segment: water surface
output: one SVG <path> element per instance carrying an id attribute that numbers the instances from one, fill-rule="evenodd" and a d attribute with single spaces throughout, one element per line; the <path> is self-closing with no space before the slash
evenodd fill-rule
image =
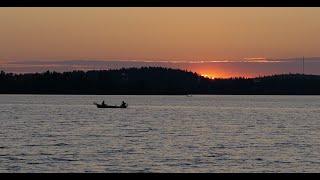
<path id="1" fill-rule="evenodd" d="M 26 95 L 0 95 L 0 172 L 320 172 L 320 96 L 177 96 L 126 96 Z M 128 109 L 98 109 L 93 105 L 94 101 L 99 102 L 103 100 L 108 104 L 119 104 L 123 100 L 129 104 Z"/>

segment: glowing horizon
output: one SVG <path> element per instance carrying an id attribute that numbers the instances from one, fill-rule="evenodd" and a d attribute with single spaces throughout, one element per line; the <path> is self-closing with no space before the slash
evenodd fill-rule
<path id="1" fill-rule="evenodd" d="M 62 65 L 56 62 L 75 60 L 102 61 L 118 61 L 117 66 L 128 66 L 128 61 L 144 64 L 164 64 L 179 68 L 186 69 L 213 77 L 223 77 L 242 76 L 249 77 L 282 72 L 300 72 L 299 63 L 290 61 L 286 64 L 285 59 L 304 57 L 320 57 L 318 49 L 320 45 L 320 20 L 320 8 L 259 8 L 229 7 L 183 8 L 173 7 L 169 8 L 111 7 L 87 8 L 52 8 L 42 7 L 40 8 L 0 8 L 0 69 L 20 72 L 42 70 L 46 68 L 64 70 L 76 69 L 104 68 L 107 66 L 99 67 L 99 63 L 95 65 Z M 320 74 L 320 63 L 311 63 L 308 68 L 311 73 Z M 42 63 L 30 65 L 35 61 L 42 61 Z M 51 65 L 45 62 L 55 62 Z M 15 65 L 11 62 L 21 63 Z"/>
<path id="2" fill-rule="evenodd" d="M 137 60 L 133 61 L 125 60 L 116 61 L 91 60 L 47 61 L 8 61 L 0 63 L 0 70 L 3 70 L 7 72 L 22 73 L 43 72 L 48 70 L 61 72 L 65 71 L 82 70 L 86 71 L 89 70 L 101 70 L 125 68 L 136 67 L 145 67 L 152 66 L 173 68 L 191 71 L 199 74 L 205 76 L 205 75 L 212 78 L 246 77 L 254 77 L 266 75 L 294 73 L 302 73 L 302 58 L 291 58 L 289 59 L 284 59 L 270 60 L 266 59 L 262 60 L 238 61 L 197 61 L 199 62 L 191 61 L 182 61 L 178 62 L 164 61 L 149 61 Z M 311 58 L 305 57 L 305 73 L 310 74 L 319 74 L 320 61 L 320 57 L 315 57 Z"/>

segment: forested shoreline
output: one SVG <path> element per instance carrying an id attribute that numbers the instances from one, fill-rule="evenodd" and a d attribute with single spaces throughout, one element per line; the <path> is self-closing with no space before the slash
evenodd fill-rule
<path id="1" fill-rule="evenodd" d="M 3 94 L 120 94 L 129 94 L 150 95 L 154 94 L 173 95 L 196 94 L 222 94 L 239 95 L 243 94 L 252 95 L 256 94 L 285 95 L 320 95 L 320 76 L 316 75 L 290 74 L 275 75 L 253 78 L 243 78 L 243 77 L 223 79 L 211 79 L 203 77 L 196 73 L 183 70 L 159 67 L 143 67 L 141 68 L 130 68 L 114 70 L 84 71 L 76 71 L 59 73 L 59 72 L 28 73 L 22 74 L 7 73 L 3 71 L 0 72 L 0 93 Z"/>

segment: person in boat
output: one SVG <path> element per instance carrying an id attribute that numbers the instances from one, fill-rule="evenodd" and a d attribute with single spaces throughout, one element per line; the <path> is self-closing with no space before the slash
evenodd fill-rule
<path id="1" fill-rule="evenodd" d="M 101 105 L 104 106 L 106 105 L 104 100 Z"/>
<path id="2" fill-rule="evenodd" d="M 125 107 L 126 105 L 127 104 L 123 101 L 122 100 L 121 107 Z"/>

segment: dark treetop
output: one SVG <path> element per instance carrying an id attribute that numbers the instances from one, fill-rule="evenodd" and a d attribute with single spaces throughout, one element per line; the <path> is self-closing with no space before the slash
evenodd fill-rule
<path id="1" fill-rule="evenodd" d="M 240 78 L 218 79 L 211 80 L 192 72 L 175 69 L 156 67 L 143 67 L 141 68 L 132 68 L 115 70 L 93 71 L 78 71 L 58 73 L 49 71 L 42 73 L 20 74 L 6 73 L 1 70 L 0 77 L 0 93 L 5 94 L 284 94 L 320 94 L 320 76 L 312 75 L 293 74 L 277 75 L 254 78 Z"/>

